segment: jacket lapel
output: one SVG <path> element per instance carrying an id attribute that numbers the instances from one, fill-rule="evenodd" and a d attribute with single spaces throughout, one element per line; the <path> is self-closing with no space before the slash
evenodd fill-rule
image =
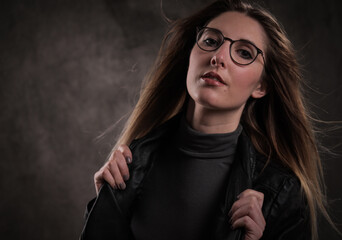
<path id="1" fill-rule="evenodd" d="M 216 240 L 239 240 L 244 238 L 243 229 L 241 228 L 234 230 L 231 229 L 230 219 L 228 213 L 240 193 L 249 188 L 252 188 L 252 181 L 256 162 L 255 157 L 255 151 L 248 137 L 247 137 L 243 131 L 239 138 L 237 149 L 236 157 L 231 167 L 224 204 L 223 203 L 221 207 L 217 226 L 214 238 Z"/>

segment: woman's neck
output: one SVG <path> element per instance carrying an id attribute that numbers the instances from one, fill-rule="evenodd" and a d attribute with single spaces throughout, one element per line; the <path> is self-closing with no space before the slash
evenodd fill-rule
<path id="1" fill-rule="evenodd" d="M 232 132 L 236 130 L 239 124 L 243 108 L 231 111 L 221 110 L 223 111 L 206 108 L 197 104 L 196 105 L 192 99 L 189 99 L 186 115 L 186 118 L 191 127 L 196 130 L 201 132 L 210 134 L 215 133 L 228 133 Z"/>

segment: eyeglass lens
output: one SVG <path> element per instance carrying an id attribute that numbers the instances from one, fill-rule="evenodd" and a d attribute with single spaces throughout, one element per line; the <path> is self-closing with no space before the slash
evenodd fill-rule
<path id="1" fill-rule="evenodd" d="M 258 51 L 254 45 L 246 41 L 242 40 L 238 40 L 236 41 L 232 41 L 230 47 L 230 55 L 233 60 L 234 61 L 239 64 L 246 65 L 252 63 L 258 55 Z M 204 28 L 197 34 L 197 43 L 200 48 L 205 51 L 215 51 L 224 43 L 225 39 L 221 32 L 217 30 L 208 28 Z"/>

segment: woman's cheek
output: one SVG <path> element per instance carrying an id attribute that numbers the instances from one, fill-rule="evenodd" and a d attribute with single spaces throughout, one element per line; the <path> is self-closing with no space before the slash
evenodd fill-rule
<path id="1" fill-rule="evenodd" d="M 240 89 L 243 90 L 251 92 L 258 86 L 261 78 L 261 74 L 259 69 L 249 69 L 249 71 L 248 71 L 237 73 L 237 79 L 241 79 L 240 80 L 236 82 L 239 86 Z"/>

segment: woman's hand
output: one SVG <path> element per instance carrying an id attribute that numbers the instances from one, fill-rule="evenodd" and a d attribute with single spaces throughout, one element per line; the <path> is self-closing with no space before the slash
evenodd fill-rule
<path id="1" fill-rule="evenodd" d="M 263 234 L 266 224 L 264 217 L 262 213 L 262 208 L 264 197 L 263 193 L 259 192 L 249 189 L 247 189 L 240 194 L 237 201 L 233 205 L 229 213 L 231 220 L 232 228 L 235 229 L 241 227 L 245 227 L 245 236 L 244 240 L 257 240 L 261 238 Z"/>
<path id="2" fill-rule="evenodd" d="M 94 181 L 97 195 L 99 191 L 104 182 L 108 182 L 112 188 L 116 189 L 118 188 L 122 190 L 126 188 L 126 184 L 123 182 L 129 180 L 129 170 L 127 164 L 130 164 L 132 161 L 132 154 L 130 150 L 127 145 L 120 145 L 117 150 L 112 153 L 108 161 L 102 166 L 100 170 L 95 173 L 94 177 Z"/>

